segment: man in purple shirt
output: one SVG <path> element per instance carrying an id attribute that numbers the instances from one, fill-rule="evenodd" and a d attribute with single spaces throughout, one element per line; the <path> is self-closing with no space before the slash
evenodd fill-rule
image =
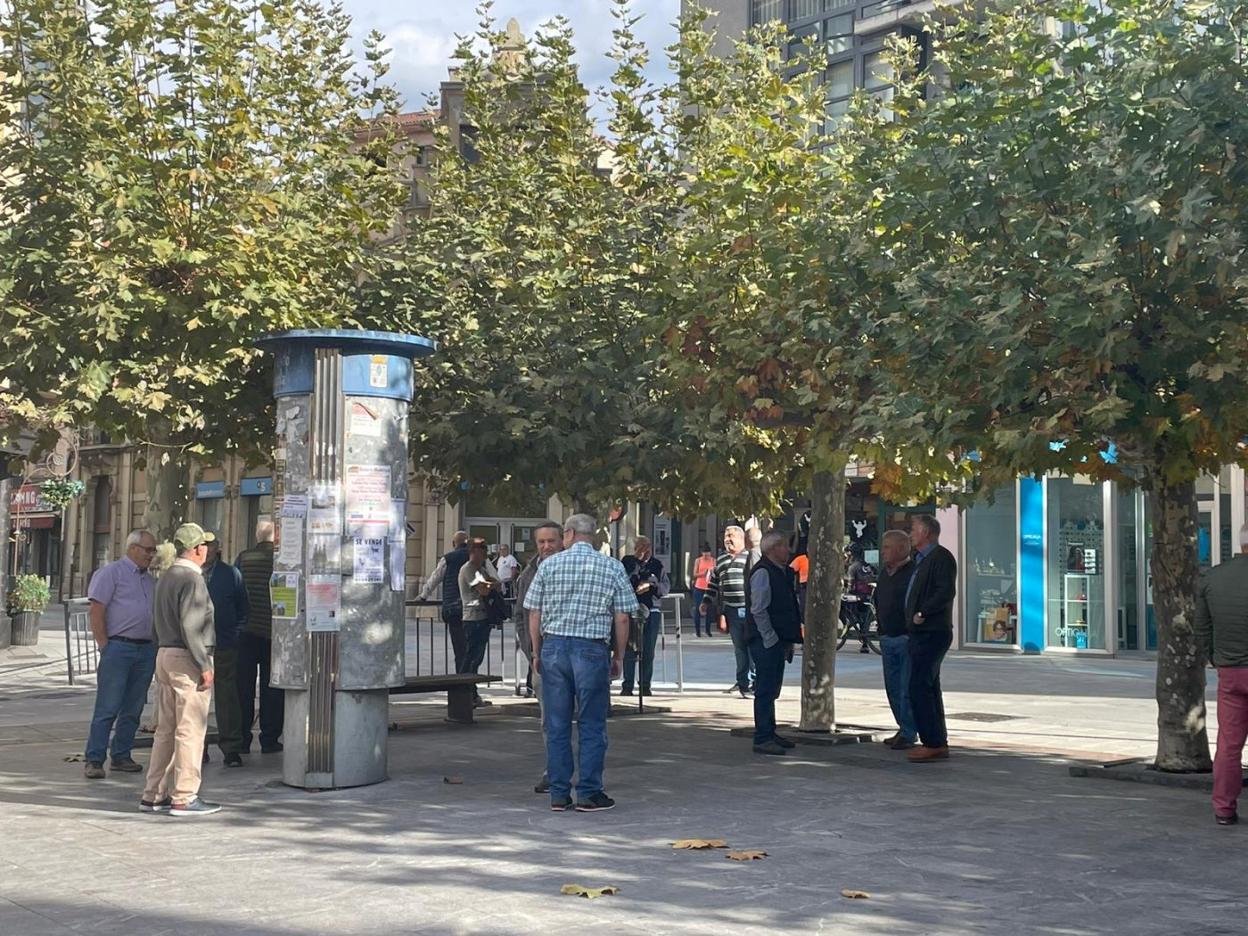
<path id="1" fill-rule="evenodd" d="M 106 752 L 111 753 L 112 770 L 138 774 L 143 768 L 133 760 L 131 754 L 139 720 L 154 673 L 156 658 L 152 613 L 154 581 L 147 571 L 156 550 L 156 539 L 147 531 L 135 530 L 127 537 L 125 557 L 102 567 L 93 575 L 88 589 L 90 625 L 100 651 L 97 673 L 97 695 L 85 753 L 85 775 L 89 780 L 105 777 L 104 762 Z"/>

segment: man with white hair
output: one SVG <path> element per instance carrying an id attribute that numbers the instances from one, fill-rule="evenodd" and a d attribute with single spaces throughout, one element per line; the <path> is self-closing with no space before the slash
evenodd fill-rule
<path id="1" fill-rule="evenodd" d="M 611 809 L 616 802 L 604 793 L 602 779 L 607 745 L 606 722 L 610 704 L 610 680 L 620 675 L 631 615 L 639 608 L 633 587 L 620 562 L 594 549 L 597 521 L 586 514 L 575 514 L 564 523 L 564 550 L 542 561 L 525 596 L 535 666 L 541 677 L 544 724 L 547 742 L 547 764 L 552 810 L 559 812 L 572 809 L 571 786 L 575 766 L 571 741 L 571 726 L 575 710 L 577 717 L 580 761 L 575 809 L 580 813 Z"/>
<path id="2" fill-rule="evenodd" d="M 86 748 L 84 774 L 89 779 L 105 778 L 104 763 L 111 735 L 111 766 L 114 771 L 137 773 L 144 769 L 131 758 L 133 743 L 148 690 L 155 672 L 156 658 L 152 617 L 154 581 L 148 570 L 156 551 L 156 539 L 146 530 L 135 530 L 127 537 L 124 557 L 95 571 L 88 588 L 90 626 L 99 650 L 96 699 Z"/>
<path id="3" fill-rule="evenodd" d="M 746 584 L 747 614 L 747 638 L 756 673 L 754 700 L 755 727 L 753 745 L 755 754 L 782 755 L 795 746 L 793 742 L 778 735 L 776 730 L 775 703 L 782 687 L 785 663 L 792 661 L 795 644 L 802 642 L 802 611 L 798 602 L 793 572 L 789 569 L 790 551 L 787 538 L 775 530 L 762 536 L 760 543 L 761 556 L 752 569 Z"/>
<path id="4" fill-rule="evenodd" d="M 1217 824 L 1226 826 L 1238 824 L 1237 801 L 1242 788 L 1242 753 L 1248 734 L 1248 528 L 1246 524 L 1239 533 L 1241 554 L 1204 573 L 1198 593 L 1195 624 L 1197 643 L 1204 658 L 1216 668 L 1218 676 L 1217 714 L 1218 718 L 1217 750 L 1213 766 L 1213 805 Z"/>
<path id="5" fill-rule="evenodd" d="M 256 527 L 256 544 L 239 555 L 236 564 L 245 585 L 248 606 L 247 619 L 238 640 L 238 682 L 242 732 L 237 754 L 250 754 L 256 710 L 257 679 L 259 683 L 260 748 L 262 753 L 276 753 L 282 750 L 281 738 L 284 720 L 284 690 L 270 686 L 270 673 L 272 649 L 272 620 L 269 588 L 274 566 L 274 524 L 268 520 L 261 520 Z"/>

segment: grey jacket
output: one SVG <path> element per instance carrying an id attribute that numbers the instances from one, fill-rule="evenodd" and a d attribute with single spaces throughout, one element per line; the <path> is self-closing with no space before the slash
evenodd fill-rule
<path id="1" fill-rule="evenodd" d="M 202 672 L 214 669 L 212 654 L 216 642 L 213 606 L 200 568 L 188 560 L 178 558 L 173 565 L 162 573 L 156 583 L 153 604 L 153 617 L 158 646 L 162 648 L 179 648 L 188 650 Z"/>
<path id="2" fill-rule="evenodd" d="M 1197 597 L 1195 627 L 1197 643 L 1205 659 L 1217 667 L 1248 667 L 1248 555 L 1239 555 L 1205 572 L 1201 580 Z"/>

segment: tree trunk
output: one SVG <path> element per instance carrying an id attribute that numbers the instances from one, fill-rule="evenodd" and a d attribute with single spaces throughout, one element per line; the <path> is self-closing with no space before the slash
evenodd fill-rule
<path id="1" fill-rule="evenodd" d="M 834 692 L 839 610 L 843 572 L 843 545 L 845 522 L 845 478 L 843 468 L 833 472 L 819 472 L 814 476 L 811 491 L 812 509 L 808 550 L 810 565 L 806 600 L 802 665 L 801 731 L 828 732 L 835 730 L 835 707 Z"/>
<path id="2" fill-rule="evenodd" d="M 1197 512 L 1194 482 L 1166 485 L 1159 482 L 1149 493 L 1154 535 L 1150 564 L 1158 633 L 1158 655 L 1156 673 L 1156 695 L 1158 707 L 1158 742 L 1156 766 L 1166 772 L 1208 772 L 1212 768 L 1206 727 L 1205 670 L 1194 632 L 1196 583 L 1199 575 L 1196 550 Z"/>
<path id="3" fill-rule="evenodd" d="M 146 454 L 146 500 L 143 516 L 143 528 L 153 533 L 159 542 L 170 540 L 177 526 L 189 520 L 190 491 L 189 486 L 189 466 L 170 449 L 149 445 Z"/>

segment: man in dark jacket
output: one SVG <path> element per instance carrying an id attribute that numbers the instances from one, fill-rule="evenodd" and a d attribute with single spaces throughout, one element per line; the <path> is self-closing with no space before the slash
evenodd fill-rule
<path id="1" fill-rule="evenodd" d="M 907 750 L 915 746 L 917 735 L 909 694 L 910 667 L 908 630 L 905 609 L 905 596 L 914 568 L 910 555 L 910 542 L 906 533 L 899 530 L 890 530 L 885 533 L 881 544 L 882 564 L 874 594 L 880 637 L 885 689 L 899 731 L 884 742 L 895 750 Z"/>
<path id="2" fill-rule="evenodd" d="M 947 759 L 949 752 L 940 676 L 941 664 L 952 642 L 952 607 L 956 592 L 957 563 L 951 552 L 939 544 L 940 523 L 931 515 L 919 515 L 912 520 L 910 537 L 914 552 L 914 572 L 906 590 L 904 603 L 908 628 L 911 670 L 910 683 L 910 701 L 921 745 L 909 752 L 909 760 L 917 763 Z"/>
<path id="3" fill-rule="evenodd" d="M 209 542 L 203 574 L 213 606 L 216 641 L 214 656 L 215 674 L 213 689 L 219 748 L 224 755 L 225 767 L 242 767 L 242 717 L 239 696 L 238 663 L 238 645 L 240 633 L 248 618 L 249 601 L 241 572 L 235 567 L 220 561 L 221 547 L 220 540 L 218 536 Z"/>
<path id="4" fill-rule="evenodd" d="M 259 682 L 260 745 L 262 754 L 282 751 L 281 739 L 284 720 L 284 692 L 269 685 L 272 648 L 272 624 L 270 594 L 270 582 L 274 566 L 274 527 L 272 522 L 261 520 L 256 527 L 256 544 L 239 555 L 235 562 L 244 582 L 248 603 L 247 619 L 239 638 L 238 651 L 238 671 L 242 737 L 239 754 L 250 753 L 256 709 L 257 678 Z"/>
<path id="5" fill-rule="evenodd" d="M 1213 802 L 1216 822 L 1220 825 L 1232 825 L 1238 822 L 1237 803 L 1242 787 L 1241 757 L 1248 731 L 1248 525 L 1240 531 L 1241 554 L 1204 573 L 1198 595 L 1195 626 L 1198 645 L 1205 659 L 1216 667 L 1218 676 L 1217 714 L 1218 718 L 1217 749 L 1213 767 Z"/>
<path id="6" fill-rule="evenodd" d="M 639 691 L 642 696 L 650 696 L 655 652 L 662 624 L 661 609 L 658 601 L 668 592 L 668 579 L 662 563 L 653 554 L 651 542 L 647 537 L 636 537 L 633 555 L 624 557 L 622 563 L 633 587 L 645 618 L 639 640 L 641 657 Z M 633 696 L 638 653 L 630 640 L 624 659 L 621 696 Z"/>
<path id="7" fill-rule="evenodd" d="M 794 645 L 801 642 L 801 609 L 798 603 L 794 575 L 789 568 L 790 552 L 787 540 L 781 533 L 773 531 L 763 536 L 760 546 L 761 558 L 754 564 L 746 584 L 748 646 L 755 668 L 754 712 L 755 725 L 753 749 L 756 754 L 783 755 L 795 744 L 776 733 L 775 704 L 782 686 L 785 664 L 792 660 Z"/>
<path id="8" fill-rule="evenodd" d="M 469 559 L 469 534 L 464 531 L 457 531 L 452 538 L 451 549 L 442 557 L 422 589 L 419 597 L 426 602 L 438 596 L 441 601 L 441 616 L 448 631 L 452 646 L 455 673 L 462 672 L 467 650 L 467 638 L 463 618 L 463 605 L 459 589 L 459 573 Z"/>

